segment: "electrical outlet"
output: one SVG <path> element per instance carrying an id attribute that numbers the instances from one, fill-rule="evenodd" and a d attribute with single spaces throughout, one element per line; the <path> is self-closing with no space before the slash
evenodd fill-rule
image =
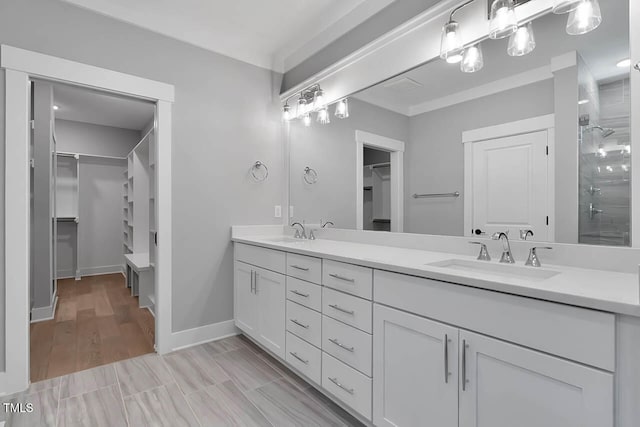
<path id="1" fill-rule="evenodd" d="M 281 218 L 282 216 L 282 210 L 280 205 L 275 205 L 274 213 L 274 217 L 277 218 Z"/>

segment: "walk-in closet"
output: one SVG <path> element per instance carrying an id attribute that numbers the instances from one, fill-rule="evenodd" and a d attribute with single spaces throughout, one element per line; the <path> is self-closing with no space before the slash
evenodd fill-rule
<path id="1" fill-rule="evenodd" d="M 155 337 L 154 304 L 155 300 L 154 280 L 156 231 L 155 223 L 155 105 L 147 102 L 56 83 L 35 80 L 32 84 L 32 131 L 31 276 L 31 380 L 36 381 L 125 359 L 154 351 Z"/>

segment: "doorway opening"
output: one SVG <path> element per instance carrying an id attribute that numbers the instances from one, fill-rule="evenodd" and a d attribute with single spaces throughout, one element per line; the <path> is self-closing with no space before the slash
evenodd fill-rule
<path id="1" fill-rule="evenodd" d="M 391 173 L 390 152 L 365 146 L 363 156 L 363 229 L 375 231 L 391 231 Z"/>
<path id="2" fill-rule="evenodd" d="M 31 191 L 30 222 L 30 381 L 35 382 L 154 352 L 155 338 L 155 289 L 154 282 L 156 173 L 155 104 L 148 101 L 81 87 L 33 78 L 30 83 L 31 157 L 30 186 Z"/>

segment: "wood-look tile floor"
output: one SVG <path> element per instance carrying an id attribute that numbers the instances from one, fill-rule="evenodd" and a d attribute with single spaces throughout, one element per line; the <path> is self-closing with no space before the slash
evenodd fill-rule
<path id="1" fill-rule="evenodd" d="M 29 414 L 5 414 L 0 411 L 0 423 L 5 418 L 8 426 L 200 426 L 204 427 L 225 426 L 256 426 L 275 427 L 298 426 L 363 426 L 359 422 L 244 337 L 236 336 L 186 349 L 163 356 L 150 354 L 35 383 L 25 392 L 0 400 L 34 404 L 34 411 Z"/>
<path id="2" fill-rule="evenodd" d="M 66 279 L 58 281 L 58 301 L 54 319 L 31 324 L 30 345 L 30 365 L 31 381 L 35 382 L 154 352 L 154 318 L 147 309 L 138 307 L 138 298 L 131 296 L 130 289 L 125 286 L 125 280 L 123 274 L 109 274 L 83 278 L 82 280 Z"/>

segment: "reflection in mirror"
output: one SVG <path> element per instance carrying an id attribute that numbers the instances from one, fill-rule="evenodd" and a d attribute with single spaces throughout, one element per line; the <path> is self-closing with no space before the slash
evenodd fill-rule
<path id="1" fill-rule="evenodd" d="M 567 15 L 546 14 L 527 27 L 535 40 L 535 49 L 524 56 L 511 56 L 531 47 L 508 38 L 480 42 L 483 68 L 464 73 L 465 59 L 454 65 L 438 59 L 349 97 L 349 117 L 341 120 L 332 115 L 329 125 L 314 121 L 309 128 L 300 119 L 289 122 L 292 219 L 316 224 L 321 219 L 334 221 L 336 227 L 460 236 L 509 231 L 510 239 L 518 239 L 522 230 L 533 230 L 533 240 L 609 245 L 630 245 L 630 132 L 628 0 L 601 2 L 602 24 L 585 35 L 568 35 Z M 306 166 L 314 167 L 320 177 L 315 185 L 308 185 L 300 175 Z"/>

